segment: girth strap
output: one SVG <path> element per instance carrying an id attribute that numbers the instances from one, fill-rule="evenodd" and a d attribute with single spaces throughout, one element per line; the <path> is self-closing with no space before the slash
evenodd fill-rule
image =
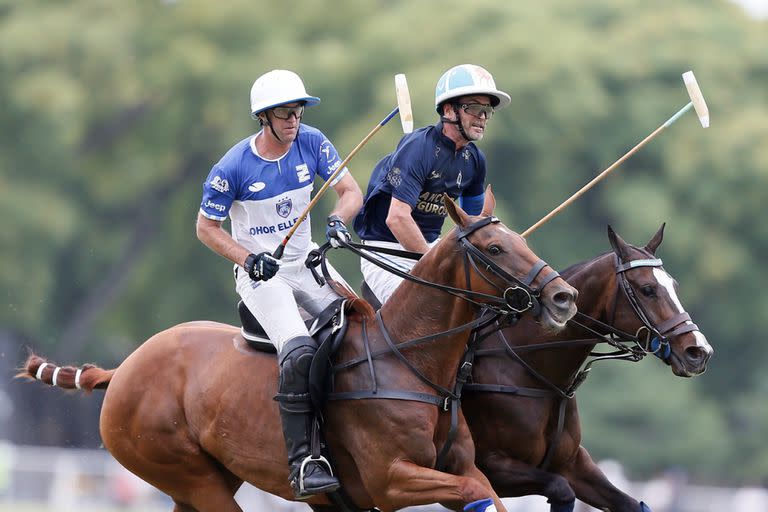
<path id="1" fill-rule="evenodd" d="M 560 441 L 564 426 L 565 409 L 567 404 L 568 399 L 564 398 L 561 398 L 558 410 L 558 419 L 557 426 L 554 437 L 549 445 L 543 461 L 538 467 L 546 472 L 553 458 Z"/>
<path id="2" fill-rule="evenodd" d="M 551 390 L 544 389 L 520 387 L 512 385 L 486 384 L 478 383 L 467 383 L 464 387 L 464 391 L 475 392 L 487 392 L 509 394 L 522 396 L 542 398 L 548 397 L 559 396 Z"/>
<path id="3" fill-rule="evenodd" d="M 443 471 L 446 461 L 447 456 L 453 443 L 455 440 L 458 428 L 458 411 L 460 403 L 460 399 L 450 400 L 450 426 L 446 440 L 436 460 L 434 469 L 438 471 Z"/>
<path id="4" fill-rule="evenodd" d="M 397 400 L 416 401 L 435 405 L 444 410 L 448 410 L 448 398 L 421 392 L 398 390 L 388 390 L 381 389 L 377 390 L 362 390 L 343 392 L 334 392 L 328 396 L 328 400 L 346 400 L 369 399 L 382 399 Z"/>
<path id="5" fill-rule="evenodd" d="M 464 360 L 458 371 L 454 394 L 456 398 L 450 400 L 450 405 L 451 413 L 450 424 L 446 440 L 436 459 L 435 469 L 439 471 L 443 471 L 445 466 L 447 456 L 456 438 L 458 427 L 458 410 L 460 406 L 460 402 L 462 390 L 470 377 L 472 373 L 474 354 L 474 342 L 469 348 L 465 354 Z"/>

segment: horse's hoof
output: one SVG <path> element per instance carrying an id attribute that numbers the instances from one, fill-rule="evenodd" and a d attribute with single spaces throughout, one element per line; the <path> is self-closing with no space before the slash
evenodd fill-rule
<path id="1" fill-rule="evenodd" d="M 498 512 L 491 498 L 485 498 L 487 499 L 478 500 L 468 504 L 463 508 L 464 512 Z"/>

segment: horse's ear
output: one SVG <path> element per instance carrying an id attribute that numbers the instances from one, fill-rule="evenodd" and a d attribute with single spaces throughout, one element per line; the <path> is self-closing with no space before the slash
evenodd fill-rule
<path id="1" fill-rule="evenodd" d="M 657 249 L 663 240 L 663 236 L 664 230 L 666 223 L 662 223 L 661 227 L 659 229 L 656 233 L 646 245 L 645 248 L 647 251 L 654 255 Z"/>
<path id="2" fill-rule="evenodd" d="M 443 202 L 446 208 L 448 214 L 457 226 L 466 227 L 469 223 L 470 220 L 468 214 L 445 193 L 443 193 Z"/>
<path id="3" fill-rule="evenodd" d="M 628 252 L 628 244 L 614 231 L 609 224 L 607 227 L 609 241 L 614 251 L 621 261 L 628 261 L 629 257 Z"/>
<path id="4" fill-rule="evenodd" d="M 485 217 L 492 215 L 496 205 L 495 197 L 492 191 L 491 185 L 489 183 L 486 188 L 483 207 L 480 215 Z"/>

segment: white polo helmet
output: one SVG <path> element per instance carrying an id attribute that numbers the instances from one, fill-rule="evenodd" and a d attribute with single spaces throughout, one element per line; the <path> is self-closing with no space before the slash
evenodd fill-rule
<path id="1" fill-rule="evenodd" d="M 258 77 L 252 86 L 250 94 L 251 114 L 255 119 L 260 112 L 283 104 L 295 102 L 304 102 L 306 106 L 312 106 L 320 103 L 320 98 L 308 95 L 302 80 L 296 73 L 286 70 L 272 70 Z"/>
<path id="2" fill-rule="evenodd" d="M 493 77 L 487 70 L 480 66 L 471 64 L 462 64 L 454 67 L 445 72 L 438 81 L 435 92 L 435 105 L 437 112 L 441 113 L 440 106 L 447 101 L 462 96 L 483 94 L 490 96 L 493 105 L 497 110 L 510 104 L 511 99 L 508 94 L 497 89 Z"/>

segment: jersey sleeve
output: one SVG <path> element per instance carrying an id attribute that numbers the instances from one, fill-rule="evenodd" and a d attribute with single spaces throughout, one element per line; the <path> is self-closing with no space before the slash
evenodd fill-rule
<path id="1" fill-rule="evenodd" d="M 462 195 L 460 198 L 460 205 L 463 210 L 470 215 L 479 215 L 482 210 L 485 197 L 483 192 L 479 195 L 475 196 L 470 196 Z"/>
<path id="2" fill-rule="evenodd" d="M 389 170 L 385 178 L 388 182 L 392 189 L 391 196 L 414 207 L 418 201 L 419 196 L 423 190 L 427 175 L 428 164 L 424 150 L 426 143 L 422 138 L 413 138 L 406 141 L 392 154 Z"/>
<path id="3" fill-rule="evenodd" d="M 203 194 L 200 209 L 200 213 L 207 218 L 218 221 L 224 221 L 228 216 L 230 208 L 235 198 L 236 185 L 237 186 L 235 173 L 231 170 L 224 169 L 217 164 L 211 170 L 203 185 Z"/>
<path id="4" fill-rule="evenodd" d="M 326 182 L 330 177 L 338 168 L 342 161 L 336 149 L 330 141 L 321 133 L 319 133 L 321 140 L 316 154 L 317 162 L 317 172 Z M 333 186 L 349 171 L 346 167 L 345 169 L 338 173 L 330 185 Z"/>
<path id="5" fill-rule="evenodd" d="M 484 191 L 486 174 L 486 163 L 484 155 L 478 150 L 477 153 L 477 168 L 472 181 L 462 194 L 463 197 L 475 197 L 483 195 Z"/>
<path id="6" fill-rule="evenodd" d="M 472 181 L 467 188 L 463 192 L 460 198 L 460 205 L 469 215 L 477 215 L 481 212 L 484 201 L 484 193 L 486 170 L 486 163 L 484 155 L 478 149 L 477 154 L 477 168 Z"/>

